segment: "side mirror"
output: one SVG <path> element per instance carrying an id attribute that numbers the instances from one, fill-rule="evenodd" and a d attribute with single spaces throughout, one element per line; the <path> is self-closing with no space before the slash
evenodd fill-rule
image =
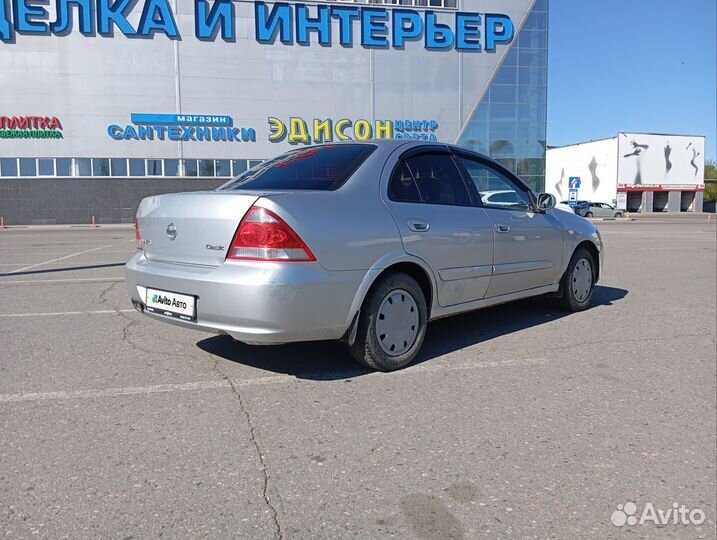
<path id="1" fill-rule="evenodd" d="M 552 209 L 557 205 L 557 201 L 554 195 L 547 193 L 542 193 L 538 195 L 537 204 L 538 210 L 542 212 Z"/>

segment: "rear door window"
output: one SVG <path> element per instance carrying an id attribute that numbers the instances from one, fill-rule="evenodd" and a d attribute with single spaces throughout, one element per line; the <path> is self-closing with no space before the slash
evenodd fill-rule
<path id="1" fill-rule="evenodd" d="M 389 199 L 399 202 L 418 202 L 428 204 L 471 206 L 471 200 L 466 186 L 450 155 L 439 153 L 425 153 L 408 158 L 400 163 L 394 172 L 389 185 Z"/>
<path id="2" fill-rule="evenodd" d="M 373 144 L 338 144 L 293 150 L 277 157 L 259 164 L 220 188 L 225 190 L 335 190 L 341 187 L 376 148 Z"/>
<path id="3" fill-rule="evenodd" d="M 391 179 L 389 186 L 389 199 L 398 202 L 404 202 L 419 203 L 423 202 L 413 177 L 405 161 L 402 161 L 395 170 Z"/>

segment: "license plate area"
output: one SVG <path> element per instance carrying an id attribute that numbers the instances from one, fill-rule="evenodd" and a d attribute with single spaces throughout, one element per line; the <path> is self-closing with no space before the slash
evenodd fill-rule
<path id="1" fill-rule="evenodd" d="M 188 321 L 196 321 L 196 297 L 190 295 L 155 289 L 147 288 L 145 302 L 145 311 L 162 316 Z"/>

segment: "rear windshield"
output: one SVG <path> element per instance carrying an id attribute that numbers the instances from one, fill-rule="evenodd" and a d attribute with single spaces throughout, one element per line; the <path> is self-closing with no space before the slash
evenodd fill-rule
<path id="1" fill-rule="evenodd" d="M 342 186 L 346 181 L 377 147 L 373 145 L 363 144 L 342 144 L 314 147 L 290 151 L 275 158 L 264 162 L 245 172 L 219 189 L 226 190 L 335 190 Z"/>

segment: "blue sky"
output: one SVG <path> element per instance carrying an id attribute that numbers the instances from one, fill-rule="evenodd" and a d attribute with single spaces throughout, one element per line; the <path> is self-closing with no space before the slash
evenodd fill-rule
<path id="1" fill-rule="evenodd" d="M 714 0 L 600 0 L 550 0 L 548 115 L 548 145 L 561 145 L 608 137 L 624 131 L 703 135 L 707 137 L 706 159 L 715 160 L 717 156 L 717 4 Z"/>

